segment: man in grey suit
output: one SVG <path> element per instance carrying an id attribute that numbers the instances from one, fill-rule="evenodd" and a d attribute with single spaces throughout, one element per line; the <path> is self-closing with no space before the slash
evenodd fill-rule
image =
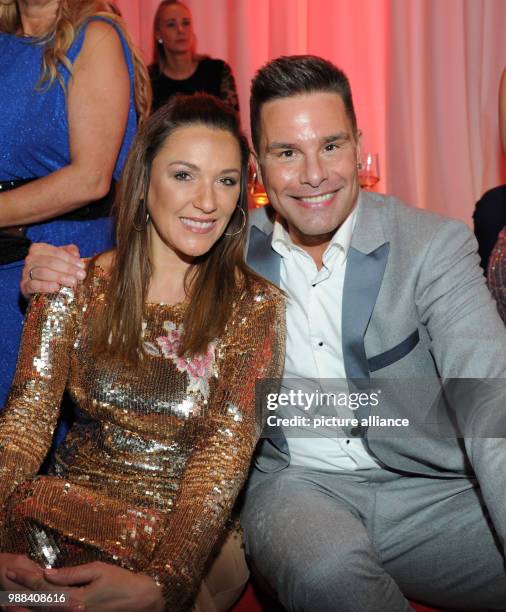
<path id="1" fill-rule="evenodd" d="M 502 547 L 506 527 L 505 444 L 500 436 L 506 407 L 500 379 L 506 375 L 506 334 L 479 268 L 474 239 L 463 224 L 408 207 L 393 198 L 358 191 L 359 138 L 349 84 L 344 74 L 328 62 L 311 56 L 275 59 L 258 72 L 252 83 L 251 108 L 252 135 L 261 175 L 276 217 L 270 219 L 264 210 L 253 215 L 248 252 L 248 263 L 287 292 L 287 354 L 282 391 L 297 391 L 303 380 L 318 381 L 325 391 L 330 381 L 345 378 L 360 390 L 378 389 L 384 396 L 377 406 L 357 409 L 360 425 L 317 434 L 311 425 L 297 425 L 262 439 L 247 489 L 242 519 L 247 551 L 257 571 L 269 583 L 286 609 L 310 611 L 409 611 L 407 597 L 438 606 L 457 608 L 506 608 L 506 577 Z M 371 416 L 409 418 L 409 428 L 389 428 L 369 425 Z M 291 417 L 301 410 L 284 408 L 280 416 Z"/>
<path id="2" fill-rule="evenodd" d="M 502 436 L 505 409 L 501 378 L 505 376 L 506 334 L 483 280 L 472 235 L 463 224 L 407 207 L 393 198 L 360 192 L 358 184 L 359 136 L 347 77 L 329 62 L 308 55 L 276 59 L 258 72 L 252 84 L 251 121 L 258 166 L 273 209 L 253 213 L 248 248 L 249 265 L 284 289 L 287 295 L 287 356 L 282 388 L 287 394 L 315 384 L 324 392 L 345 379 L 353 392 L 382 396 L 380 403 L 366 402 L 354 412 L 358 423 L 317 430 L 301 421 L 294 427 L 269 428 L 259 447 L 246 493 L 242 517 L 247 551 L 256 571 L 269 583 L 286 610 L 385 612 L 410 610 L 406 597 L 441 606 L 456 608 L 506 608 L 506 577 L 502 547 L 506 530 L 505 445 Z M 77 274 L 71 253 L 59 261 L 57 252 L 34 249 L 28 260 L 23 283 L 25 291 L 45 289 Z M 405 418 L 410 426 L 376 426 L 375 417 Z M 280 417 L 304 414 L 297 405 L 279 412 Z"/>

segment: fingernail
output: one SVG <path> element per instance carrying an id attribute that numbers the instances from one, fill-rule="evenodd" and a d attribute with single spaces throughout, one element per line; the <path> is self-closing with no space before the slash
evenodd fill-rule
<path id="1" fill-rule="evenodd" d="M 56 574 L 58 570 L 57 569 L 49 568 L 45 568 L 44 571 L 44 573 L 51 575 L 52 575 Z"/>
<path id="2" fill-rule="evenodd" d="M 79 260 L 77 264 L 78 266 L 79 267 L 84 269 L 86 266 L 85 262 L 84 262 L 80 260 Z"/>
<path id="3" fill-rule="evenodd" d="M 86 277 L 86 274 L 84 270 L 79 270 L 77 273 L 77 277 L 82 280 L 83 279 Z"/>
<path id="4" fill-rule="evenodd" d="M 6 577 L 10 579 L 11 580 L 16 580 L 17 576 L 16 573 L 10 570 L 7 570 L 6 573 Z"/>
<path id="5" fill-rule="evenodd" d="M 66 286 L 75 286 L 76 284 L 76 280 L 72 277 L 64 277 L 63 281 Z"/>

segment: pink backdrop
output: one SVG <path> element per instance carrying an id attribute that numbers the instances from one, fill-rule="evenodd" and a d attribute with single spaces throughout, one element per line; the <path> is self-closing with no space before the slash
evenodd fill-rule
<path id="1" fill-rule="evenodd" d="M 364 146 L 380 154 L 381 180 L 376 190 L 397 195 L 411 204 L 461 219 L 470 224 L 474 204 L 484 191 L 506 181 L 506 161 L 501 155 L 498 131 L 497 100 L 500 75 L 506 63 L 506 0 L 186 0 L 193 13 L 199 52 L 223 58 L 232 66 L 239 90 L 243 125 L 247 128 L 249 123 L 248 100 L 249 82 L 256 69 L 268 60 L 281 54 L 312 53 L 328 58 L 344 69 L 351 81 L 359 124 L 364 134 Z M 159 0 L 117 0 L 136 41 L 150 62 L 152 43 L 152 19 Z"/>

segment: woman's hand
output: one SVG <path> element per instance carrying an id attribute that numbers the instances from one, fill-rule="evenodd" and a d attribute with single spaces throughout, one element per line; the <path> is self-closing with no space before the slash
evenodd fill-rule
<path id="1" fill-rule="evenodd" d="M 20 585 L 11 578 L 15 575 L 17 571 L 22 571 L 26 576 L 28 581 L 37 579 L 44 580 L 43 569 L 38 566 L 25 555 L 12 554 L 8 553 L 0 553 L 0 591 L 27 590 L 25 589 L 20 589 Z"/>
<path id="2" fill-rule="evenodd" d="M 74 602 L 82 602 L 85 610 L 92 612 L 162 612 L 164 608 L 164 602 L 161 589 L 152 578 L 144 574 L 135 573 L 119 567 L 101 562 L 94 562 L 77 566 L 51 570 L 43 570 L 43 578 L 51 585 L 50 589 L 45 588 L 40 590 L 62 590 L 69 593 Z M 61 612 L 66 612 L 76 608 L 61 606 L 57 608 Z M 27 586 L 24 580 L 17 584 Z"/>
<path id="3" fill-rule="evenodd" d="M 6 553 L 0 553 L 0 591 L 16 591 L 20 593 L 29 593 L 33 590 L 44 590 L 49 589 L 54 590 L 53 585 L 44 579 L 43 569 L 38 566 L 26 556 L 22 555 Z M 27 608 L 21 606 L 9 607 L 0 606 L 0 610 L 5 610 L 9 612 L 28 612 Z M 23 582 L 19 582 L 18 576 L 23 576 Z"/>

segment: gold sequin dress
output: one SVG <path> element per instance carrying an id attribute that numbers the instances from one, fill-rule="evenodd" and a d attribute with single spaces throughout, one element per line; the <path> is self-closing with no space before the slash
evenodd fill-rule
<path id="1" fill-rule="evenodd" d="M 66 287 L 54 296 L 35 296 L 28 312 L 16 375 L 0 424 L 0 551 L 25 553 L 44 567 L 59 567 L 100 560 L 153 576 L 162 586 L 169 610 L 183 610 L 190 607 L 209 555 L 222 530 L 246 475 L 253 450 L 260 433 L 262 418 L 255 406 L 255 379 L 281 376 L 284 347 L 284 304 L 280 291 L 258 280 L 253 283 L 253 295 L 239 292 L 234 301 L 233 314 L 222 337 L 210 344 L 206 353 L 187 360 L 177 356 L 185 305 L 147 304 L 142 334 L 144 367 L 132 368 L 110 359 L 98 359 L 91 353 L 90 324 L 103 306 L 107 274 L 97 266 L 89 271 L 90 281 L 74 291 Z M 51 442 L 63 389 L 69 390 L 78 408 L 77 417 L 47 476 L 35 476 Z"/>

